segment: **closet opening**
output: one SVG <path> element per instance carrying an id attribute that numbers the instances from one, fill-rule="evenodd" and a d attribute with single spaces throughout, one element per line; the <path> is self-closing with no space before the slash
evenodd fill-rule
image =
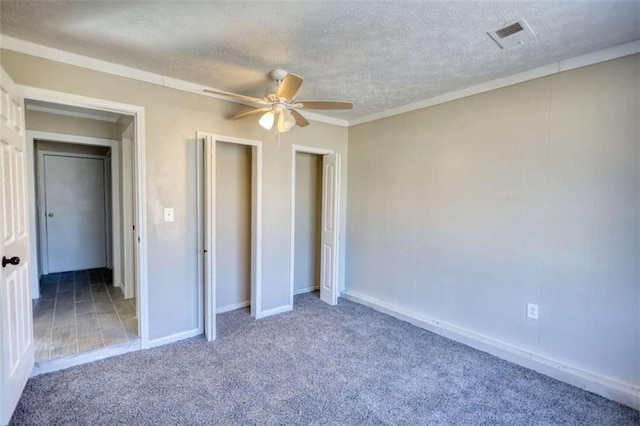
<path id="1" fill-rule="evenodd" d="M 295 201 L 293 267 L 293 292 L 294 296 L 310 293 L 310 296 L 319 297 L 319 293 L 321 274 L 321 239 L 322 199 L 322 166 L 323 160 L 321 155 L 304 152 L 295 152 Z M 300 298 L 294 297 L 294 305 Z"/>
<path id="2" fill-rule="evenodd" d="M 261 318 L 262 231 L 262 141 L 257 141 L 198 132 L 196 136 L 201 167 L 198 171 L 198 182 L 202 182 L 202 189 L 198 191 L 198 233 L 204 235 L 199 247 L 203 256 L 199 260 L 199 275 L 203 283 L 199 297 L 200 328 L 208 340 L 216 340 L 216 314 L 249 306 L 251 317 Z"/>

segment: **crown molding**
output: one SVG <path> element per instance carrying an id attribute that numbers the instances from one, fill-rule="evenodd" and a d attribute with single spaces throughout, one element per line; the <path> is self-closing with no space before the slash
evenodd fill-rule
<path id="1" fill-rule="evenodd" d="M 311 120 L 343 127 L 349 127 L 394 116 L 501 88 L 546 76 L 635 54 L 640 53 L 640 39 L 630 42 L 564 60 L 519 73 L 447 93 L 431 98 L 350 120 L 345 120 L 307 111 L 303 112 L 304 116 Z M 0 34 L 0 47 L 9 50 L 109 74 L 132 79 L 164 87 L 214 98 L 233 103 L 252 106 L 247 102 L 231 100 L 218 95 L 203 93 L 204 89 L 215 90 L 219 89 L 169 77 L 154 73 L 56 49 Z"/>
<path id="2" fill-rule="evenodd" d="M 204 93 L 203 89 L 222 91 L 221 89 L 194 83 L 110 62 L 53 48 L 4 35 L 0 35 L 0 48 L 83 68 L 140 81 L 164 87 L 214 98 L 233 103 L 252 106 L 250 103 L 231 100 L 222 96 Z M 348 128 L 348 121 L 312 112 L 304 111 L 304 116 L 310 120 Z"/>
<path id="3" fill-rule="evenodd" d="M 640 39 L 630 42 L 550 64 L 526 71 L 440 95 L 435 97 L 360 117 L 349 121 L 349 127 L 394 116 L 451 101 L 482 93 L 550 75 L 630 55 L 640 53 Z"/>

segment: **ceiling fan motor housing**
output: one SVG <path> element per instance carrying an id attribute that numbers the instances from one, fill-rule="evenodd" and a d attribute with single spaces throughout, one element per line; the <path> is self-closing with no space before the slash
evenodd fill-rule
<path id="1" fill-rule="evenodd" d="M 277 100 L 277 97 L 275 95 L 280 85 L 284 79 L 288 74 L 288 72 L 284 70 L 280 69 L 274 69 L 269 73 L 269 77 L 273 80 L 266 88 L 265 95 L 268 100 L 272 102 Z"/>
<path id="2" fill-rule="evenodd" d="M 269 74 L 270 78 L 275 81 L 281 82 L 288 74 L 289 73 L 285 70 L 279 69 L 273 69 Z"/>

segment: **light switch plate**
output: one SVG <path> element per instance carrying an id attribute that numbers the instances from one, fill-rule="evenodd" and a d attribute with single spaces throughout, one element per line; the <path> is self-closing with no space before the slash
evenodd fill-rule
<path id="1" fill-rule="evenodd" d="M 164 211 L 164 222 L 174 222 L 174 209 L 172 208 L 164 208 L 163 213 Z"/>
<path id="2" fill-rule="evenodd" d="M 529 303 L 528 305 L 527 303 L 527 317 L 531 319 L 538 319 L 539 312 L 538 309 L 539 308 L 537 304 L 533 304 Z"/>

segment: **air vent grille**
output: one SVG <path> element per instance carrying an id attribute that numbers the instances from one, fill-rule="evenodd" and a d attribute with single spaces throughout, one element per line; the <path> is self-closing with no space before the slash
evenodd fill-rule
<path id="1" fill-rule="evenodd" d="M 524 44 L 524 42 L 534 39 L 535 35 L 524 19 L 519 19 L 493 31 L 488 32 L 488 35 L 502 48 L 509 48 L 518 46 Z"/>
<path id="2" fill-rule="evenodd" d="M 521 24 L 517 22 L 513 24 L 503 28 L 496 31 L 496 34 L 502 39 L 509 36 L 521 31 L 523 31 Z"/>

